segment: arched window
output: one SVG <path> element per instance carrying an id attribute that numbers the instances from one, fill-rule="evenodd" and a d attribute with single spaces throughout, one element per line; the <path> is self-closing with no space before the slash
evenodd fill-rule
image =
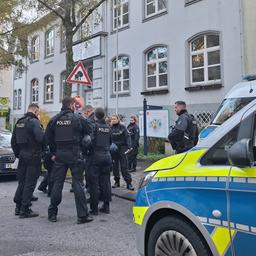
<path id="1" fill-rule="evenodd" d="M 33 103 L 37 103 L 39 99 L 39 84 L 38 79 L 33 79 L 31 82 L 31 100 Z"/>
<path id="2" fill-rule="evenodd" d="M 190 51 L 190 69 L 191 85 L 200 85 L 215 84 L 221 82 L 221 66 L 220 39 L 218 34 L 205 34 L 199 36 L 195 38 L 189 43 Z"/>
<path id="3" fill-rule="evenodd" d="M 32 38 L 31 43 L 31 59 L 32 61 L 36 61 L 39 60 L 40 52 L 40 41 L 39 36 L 36 36 Z"/>
<path id="4" fill-rule="evenodd" d="M 163 88 L 168 86 L 168 51 L 167 47 L 163 46 L 159 46 L 161 47 L 157 47 L 153 48 L 146 52 L 146 89 L 158 89 Z"/>
<path id="5" fill-rule="evenodd" d="M 49 30 L 45 33 L 45 55 L 46 57 L 50 56 L 54 54 L 54 30 L 53 28 Z"/>
<path id="6" fill-rule="evenodd" d="M 130 84 L 130 80 L 129 61 L 129 57 L 127 56 L 119 56 L 118 61 L 118 65 L 116 65 L 116 58 L 114 59 L 112 63 L 113 71 L 113 92 L 114 94 L 118 92 L 119 93 L 127 93 L 129 92 Z M 118 76 L 117 74 L 118 72 Z"/>
<path id="7" fill-rule="evenodd" d="M 64 97 L 64 88 L 66 81 L 66 71 L 63 71 L 60 75 L 60 100 L 61 102 Z"/>
<path id="8" fill-rule="evenodd" d="M 44 90 L 45 92 L 44 101 L 49 103 L 53 102 L 53 95 L 54 83 L 54 79 L 52 75 L 47 75 L 45 78 L 45 90 Z"/>

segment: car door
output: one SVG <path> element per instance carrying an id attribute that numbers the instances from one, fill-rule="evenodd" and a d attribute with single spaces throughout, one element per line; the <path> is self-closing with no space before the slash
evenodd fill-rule
<path id="1" fill-rule="evenodd" d="M 237 166 L 233 166 L 231 170 L 229 179 L 228 194 L 229 200 L 228 204 L 228 208 L 230 219 L 229 218 L 230 233 L 233 237 L 232 243 L 233 255 L 240 256 L 249 256 L 256 255 L 256 167 L 248 167 L 242 168 Z M 251 138 L 253 141 L 254 148 L 251 149 L 255 160 L 255 151 L 256 147 L 255 134 L 256 136 L 255 127 L 256 129 L 255 120 L 255 113 L 254 113 L 241 123 L 238 139 Z"/>

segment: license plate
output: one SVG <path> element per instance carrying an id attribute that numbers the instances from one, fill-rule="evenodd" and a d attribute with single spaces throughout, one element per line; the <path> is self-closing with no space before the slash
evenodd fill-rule
<path id="1" fill-rule="evenodd" d="M 5 165 L 5 168 L 8 169 L 12 169 L 13 168 L 13 164 L 11 163 L 9 163 Z"/>

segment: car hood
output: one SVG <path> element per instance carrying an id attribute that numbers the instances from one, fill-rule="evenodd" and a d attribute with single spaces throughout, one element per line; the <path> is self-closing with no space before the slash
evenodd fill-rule
<path id="1" fill-rule="evenodd" d="M 185 158 L 187 154 L 188 153 L 183 153 L 181 154 L 173 155 L 162 159 L 154 163 L 145 170 L 145 172 L 156 171 L 167 170 L 172 169 L 178 166 Z"/>
<path id="2" fill-rule="evenodd" d="M 13 153 L 13 152 L 11 148 L 1 148 L 0 146 L 0 155 L 14 154 Z"/>

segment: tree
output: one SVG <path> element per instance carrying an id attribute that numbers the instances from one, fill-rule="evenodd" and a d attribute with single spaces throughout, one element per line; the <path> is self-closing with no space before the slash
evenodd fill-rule
<path id="1" fill-rule="evenodd" d="M 107 0 L 86 0 L 88 1 L 81 0 L 31 0 L 33 4 L 36 1 L 36 6 L 38 10 L 42 10 L 47 11 L 51 13 L 61 20 L 63 28 L 65 32 L 66 50 L 66 73 L 69 74 L 71 73 L 73 69 L 75 64 L 73 60 L 73 38 L 76 33 L 81 27 L 81 26 L 87 22 L 93 12 Z M 71 96 L 71 86 L 66 84 L 64 87 L 64 96 Z M 77 11 L 83 9 L 83 17 L 79 20 L 77 17 Z"/>

